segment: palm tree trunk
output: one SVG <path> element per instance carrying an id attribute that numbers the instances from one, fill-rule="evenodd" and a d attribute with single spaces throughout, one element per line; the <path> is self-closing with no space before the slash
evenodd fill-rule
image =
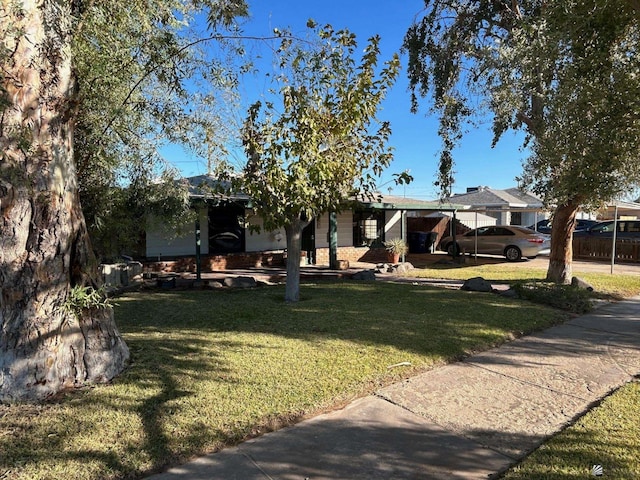
<path id="1" fill-rule="evenodd" d="M 97 269 L 80 206 L 73 152 L 73 124 L 72 112 L 74 84 L 71 61 L 71 2 L 62 0 L 24 0 L 20 11 L 4 0 L 0 9 L 0 30 L 9 54 L 0 58 L 3 74 L 0 78 L 7 103 L 1 106 L 0 129 L 0 219 L 0 402 L 31 401 L 41 400 L 67 388 L 109 380 L 122 371 L 128 360 L 129 352 L 116 327 L 111 308 L 86 309 L 74 315 L 66 307 L 72 287 L 98 286 Z"/>

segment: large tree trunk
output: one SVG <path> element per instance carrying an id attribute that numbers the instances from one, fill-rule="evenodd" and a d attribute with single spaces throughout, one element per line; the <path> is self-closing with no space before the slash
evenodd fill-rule
<path id="1" fill-rule="evenodd" d="M 76 173 L 73 157 L 73 130 L 72 105 L 74 84 L 71 63 L 71 2 L 62 0 L 24 0 L 20 11 L 10 2 L 3 0 L 0 10 L 0 31 L 3 43 L 1 84 L 0 153 L 0 402 L 35 401 L 44 399 L 64 389 L 91 383 L 108 381 L 123 370 L 129 357 L 129 352 L 116 327 L 111 308 L 85 309 L 75 315 L 66 307 L 72 287 L 97 286 L 97 270 L 79 201 Z"/>
<path id="2" fill-rule="evenodd" d="M 580 204 L 569 202 L 556 208 L 553 217 L 551 235 L 551 250 L 546 280 L 566 284 L 571 283 L 572 273 L 572 259 L 573 255 L 572 244 L 573 232 L 575 227 L 576 217 Z"/>
<path id="3" fill-rule="evenodd" d="M 301 246 L 302 232 L 309 222 L 296 218 L 289 223 L 285 227 L 287 246 L 287 258 L 286 279 L 285 302 L 298 302 L 300 294 L 300 274 Z"/>

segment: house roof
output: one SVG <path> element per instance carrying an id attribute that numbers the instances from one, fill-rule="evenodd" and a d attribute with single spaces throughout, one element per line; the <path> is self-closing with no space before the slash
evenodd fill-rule
<path id="1" fill-rule="evenodd" d="M 486 187 L 480 187 L 476 190 L 461 194 L 455 194 L 448 199 L 452 202 L 464 205 L 468 208 L 475 209 L 491 207 L 494 208 L 502 208 L 539 209 L 543 207 L 542 202 L 539 198 L 532 194 L 523 192 L 516 188 L 504 190 L 493 189 Z"/>
<path id="2" fill-rule="evenodd" d="M 406 210 L 417 211 L 421 210 L 436 211 L 451 211 L 469 208 L 464 205 L 429 201 L 397 196 L 385 195 L 378 193 L 371 198 L 366 198 L 362 196 L 354 200 L 368 208 L 386 210 Z M 228 181 L 222 181 L 207 174 L 184 178 L 188 185 L 190 198 L 227 200 L 234 201 L 241 201 L 249 204 L 251 200 L 249 196 L 243 193 L 235 193 L 227 194 L 221 193 L 229 190 L 230 184 Z"/>
<path id="3" fill-rule="evenodd" d="M 418 211 L 422 210 L 435 211 L 452 211 L 469 208 L 460 204 L 444 203 L 436 201 L 426 201 L 418 199 L 389 195 L 376 194 L 373 199 L 360 198 L 358 201 L 369 208 L 387 210 L 401 210 Z"/>

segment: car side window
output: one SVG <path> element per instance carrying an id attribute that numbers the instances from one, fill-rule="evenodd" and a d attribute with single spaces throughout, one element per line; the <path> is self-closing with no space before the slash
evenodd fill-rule
<path id="1" fill-rule="evenodd" d="M 491 227 L 481 227 L 477 229 L 477 234 L 478 236 L 483 236 L 490 235 L 489 231 Z M 476 232 L 473 231 L 468 233 L 469 236 L 473 236 L 476 235 Z"/>
<path id="2" fill-rule="evenodd" d="M 627 225 L 626 232 L 636 233 L 640 232 L 640 222 L 634 221 L 629 221 L 631 222 L 627 222 Z"/>
<path id="3" fill-rule="evenodd" d="M 505 228 L 497 227 L 495 228 L 494 228 L 491 234 L 491 235 L 500 236 L 511 236 L 516 234 L 510 230 L 509 230 Z"/>

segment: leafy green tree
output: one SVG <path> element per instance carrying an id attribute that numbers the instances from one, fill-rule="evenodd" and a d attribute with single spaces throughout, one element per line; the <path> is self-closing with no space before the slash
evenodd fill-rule
<path id="1" fill-rule="evenodd" d="M 438 181 L 444 196 L 450 195 L 453 179 L 453 150 L 460 140 L 467 121 L 486 107 L 493 115 L 494 145 L 509 128 L 526 132 L 524 146 L 531 153 L 524 165 L 521 185 L 540 195 L 548 207 L 553 207 L 552 249 L 547 279 L 565 283 L 571 280 L 572 236 L 577 212 L 582 208 L 593 209 L 626 192 L 640 181 L 638 155 L 640 143 L 640 65 L 638 61 L 639 19 L 637 1 L 573 0 L 562 2 L 534 0 L 488 2 L 480 1 L 425 0 L 425 15 L 409 28 L 404 45 L 409 54 L 409 76 L 413 94 L 413 109 L 417 109 L 418 96 L 432 96 L 434 109 L 440 116 L 440 134 L 443 140 Z"/>
<path id="2" fill-rule="evenodd" d="M 188 26 L 189 14 L 208 7 L 209 26 L 230 25 L 234 17 L 245 12 L 244 2 L 235 0 L 182 2 L 171 0 L 144 1 L 98 0 L 87 2 L 17 0 L 0 3 L 0 147 L 0 377 L 0 402 L 44 399 L 64 389 L 95 382 L 109 381 L 125 367 L 130 354 L 116 327 L 111 308 L 93 292 L 100 283 L 79 196 L 94 187 L 107 185 L 122 172 L 121 165 L 133 165 L 133 171 L 143 172 L 152 158 L 143 147 L 171 130 L 171 139 L 187 137 L 193 125 L 203 124 L 203 131 L 214 132 L 200 110 L 188 112 L 193 103 L 180 105 L 180 98 L 190 98 L 182 80 L 193 72 L 185 52 L 193 45 L 186 45 L 178 27 Z M 141 167 L 127 160 L 139 158 Z"/>
<path id="3" fill-rule="evenodd" d="M 348 199 L 359 193 L 370 195 L 375 191 L 375 180 L 392 159 L 391 149 L 386 145 L 390 132 L 389 124 L 377 120 L 378 106 L 398 75 L 399 61 L 396 55 L 377 73 L 376 69 L 379 55 L 379 37 L 370 38 L 358 65 L 353 58 L 357 44 L 355 36 L 347 30 L 334 31 L 329 25 L 319 29 L 311 20 L 308 25 L 318 37 L 318 41 L 296 42 L 285 36 L 279 50 L 280 82 L 280 102 L 262 104 L 258 102 L 251 106 L 242 133 L 248 161 L 239 179 L 240 188 L 251 197 L 258 214 L 264 219 L 264 228 L 271 230 L 283 227 L 286 231 L 288 259 L 285 301 L 294 302 L 299 300 L 301 232 L 308 223 L 322 214 L 341 210 Z"/>
<path id="4" fill-rule="evenodd" d="M 151 2 L 100 1 L 79 4 L 73 46 L 77 91 L 74 96 L 77 111 L 74 143 L 81 201 L 94 247 L 101 256 L 116 256 L 120 253 L 133 253 L 131 244 L 144 230 L 146 216 L 136 216 L 136 222 L 127 221 L 127 215 L 143 209 L 170 222 L 188 213 L 190 203 L 183 201 L 186 189 L 174 181 L 179 172 L 164 163 L 158 148 L 166 143 L 179 144 L 199 157 L 216 157 L 225 155 L 224 146 L 233 132 L 229 114 L 237 102 L 235 70 L 241 67 L 242 53 L 234 18 L 247 12 L 243 1 L 209 1 L 155 0 Z M 113 234 L 114 221 L 119 222 L 117 239 Z M 208 22 L 209 30 L 196 27 Z M 164 199 L 161 203 L 158 197 L 164 194 Z M 128 192 L 121 191 L 127 185 Z"/>

